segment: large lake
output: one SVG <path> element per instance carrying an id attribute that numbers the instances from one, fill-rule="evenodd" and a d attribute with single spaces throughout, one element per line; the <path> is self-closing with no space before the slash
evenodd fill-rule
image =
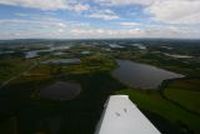
<path id="1" fill-rule="evenodd" d="M 138 63 L 132 61 L 126 60 L 117 60 L 118 64 L 119 64 L 119 68 L 118 68 L 112 72 L 113 77 L 117 78 L 120 81 L 126 85 L 132 87 L 144 89 L 157 89 L 160 84 L 161 84 L 163 80 L 175 78 L 180 78 L 185 76 L 180 74 L 179 74 L 162 69 L 150 65 Z"/>

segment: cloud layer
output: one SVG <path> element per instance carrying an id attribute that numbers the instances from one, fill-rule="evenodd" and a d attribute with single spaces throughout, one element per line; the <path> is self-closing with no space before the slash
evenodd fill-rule
<path id="1" fill-rule="evenodd" d="M 0 37 L 1 39 L 10 38 L 123 38 L 138 37 L 185 38 L 200 38 L 200 0 L 0 0 L 0 6 L 5 8 L 0 9 L 0 27 L 1 32 Z M 4 11 L 7 8 L 15 10 Z M 19 12 L 15 11 L 17 7 Z M 9 12 L 9 14 L 5 14 L 5 12 Z M 4 17 L 7 15 L 11 17 Z"/>
<path id="2" fill-rule="evenodd" d="M 148 11 L 153 15 L 155 20 L 161 21 L 166 23 L 185 24 L 199 24 L 200 22 L 200 1 L 198 0 L 165 0 L 163 1 L 155 1 L 152 5 L 147 8 L 147 12 Z"/>

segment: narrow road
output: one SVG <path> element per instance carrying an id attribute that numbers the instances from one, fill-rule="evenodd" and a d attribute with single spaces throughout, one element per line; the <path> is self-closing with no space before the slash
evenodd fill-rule
<path id="1" fill-rule="evenodd" d="M 2 83 L 4 84 L 1 84 L 0 89 L 1 90 L 2 89 L 9 84 L 9 83 L 23 75 L 27 73 L 34 68 L 39 64 L 38 62 L 34 62 L 33 65 L 32 65 L 24 71 L 17 75 L 12 77 L 13 78 L 11 78 L 6 81 Z"/>
<path id="2" fill-rule="evenodd" d="M 12 81 L 19 78 L 20 76 L 24 75 L 37 66 L 41 63 L 41 60 L 44 60 L 49 58 L 51 56 L 47 55 L 48 56 L 44 56 L 43 58 L 40 57 L 36 59 L 38 60 L 34 61 L 33 65 L 32 65 L 24 71 L 15 76 L 14 76 L 8 80 L 4 82 L 2 82 L 4 83 L 0 85 L 0 90 L 4 88 L 6 86 Z"/>

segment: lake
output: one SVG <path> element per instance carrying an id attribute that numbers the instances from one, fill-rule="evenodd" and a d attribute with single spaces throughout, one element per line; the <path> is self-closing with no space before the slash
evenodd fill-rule
<path id="1" fill-rule="evenodd" d="M 52 59 L 41 62 L 44 64 L 80 64 L 81 62 L 81 60 L 77 58 L 72 58 L 68 59 Z"/>
<path id="2" fill-rule="evenodd" d="M 126 60 L 117 60 L 119 67 L 115 70 L 112 73 L 113 76 L 121 82 L 128 86 L 137 88 L 146 89 L 157 89 L 160 84 L 161 86 L 162 81 L 167 79 L 180 78 L 185 76 L 180 74 L 179 74 L 162 69 L 150 65 L 138 63 L 132 61 Z"/>
<path id="3" fill-rule="evenodd" d="M 43 98 L 55 100 L 59 100 L 61 101 L 66 100 L 70 100 L 74 98 L 79 95 L 81 90 L 81 86 L 79 84 L 75 83 L 59 81 L 55 83 L 51 85 L 50 85 L 43 89 L 41 89 L 40 94 L 41 97 Z"/>
<path id="4" fill-rule="evenodd" d="M 29 52 L 25 52 L 25 58 L 27 59 L 34 58 L 38 56 L 39 56 L 37 52 L 38 51 L 27 51 Z"/>
<path id="5" fill-rule="evenodd" d="M 48 53 L 56 51 L 60 52 L 59 51 L 60 51 L 66 50 L 70 48 L 72 46 L 58 46 L 56 47 L 49 47 L 48 49 L 34 50 L 29 51 L 25 52 L 25 58 L 27 59 L 34 58 L 39 56 L 39 53 Z M 61 55 L 59 54 L 63 55 L 62 54 L 65 54 L 63 53 L 61 54 L 62 53 L 61 52 L 57 55 Z"/>

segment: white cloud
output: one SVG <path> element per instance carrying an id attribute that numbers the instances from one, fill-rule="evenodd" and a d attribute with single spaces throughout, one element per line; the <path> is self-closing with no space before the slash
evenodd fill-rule
<path id="1" fill-rule="evenodd" d="M 148 7 L 146 11 L 152 14 L 153 15 L 155 20 L 167 23 L 174 24 L 200 24 L 200 1 L 198 0 L 163 0 L 158 0 Z"/>
<path id="2" fill-rule="evenodd" d="M 66 26 L 66 24 L 62 23 L 57 23 L 58 26 L 65 28 Z"/>
<path id="3" fill-rule="evenodd" d="M 120 26 L 131 27 L 138 26 L 142 24 L 135 22 L 122 22 L 118 24 L 122 25 Z"/>
<path id="4" fill-rule="evenodd" d="M 21 28 L 26 29 L 30 29 L 41 30 L 41 31 L 46 28 L 53 29 L 67 29 L 83 27 L 89 27 L 89 23 L 85 23 L 76 21 L 67 21 L 62 19 L 46 16 L 39 15 L 38 17 L 34 17 L 31 19 L 0 19 L 0 29 L 10 29 L 14 28 L 15 29 Z"/>
<path id="5" fill-rule="evenodd" d="M 77 28 L 71 30 L 72 35 L 77 36 L 75 37 L 79 37 L 81 36 L 83 38 L 114 38 L 112 37 L 117 38 L 121 38 L 134 37 L 138 37 L 143 35 L 144 33 L 144 31 L 140 29 L 137 28 L 133 29 L 125 30 L 121 29 L 121 30 L 110 29 L 94 28 L 90 27 L 92 28 L 87 29 L 89 28 L 85 29 L 86 28 L 76 29 Z"/>
<path id="6" fill-rule="evenodd" d="M 0 0 L 0 4 L 3 4 L 19 6 L 34 8 L 45 10 L 50 10 L 49 13 L 56 13 L 52 15 L 45 14 L 47 11 L 44 12 L 44 14 L 38 14 L 15 13 L 16 16 L 21 16 L 19 17 L 24 19 L 1 19 L 0 22 L 0 38 L 69 38 L 106 38 L 147 37 L 160 37 L 173 38 L 177 37 L 200 38 L 200 0 L 92 0 L 101 5 L 98 7 L 91 7 L 88 2 L 89 0 L 20 0 Z M 96 24 L 92 21 L 86 23 L 70 21 L 63 20 L 67 18 L 52 18 L 59 14 L 51 10 L 59 10 L 68 10 L 76 12 L 89 11 L 84 14 L 87 17 L 106 20 L 113 20 L 103 26 L 99 25 L 98 20 Z M 145 21 L 140 23 L 134 22 L 135 18 L 119 18 L 122 16 L 119 12 L 121 6 L 128 5 L 134 6 L 136 4 L 142 5 L 143 11 L 136 12 L 138 13 L 142 12 L 147 14 L 148 18 L 143 19 Z M 112 6 L 119 6 L 119 11 L 113 9 L 112 10 Z M 112 28 L 108 26 L 113 24 Z M 153 17 L 151 19 L 148 17 Z M 117 14 L 118 12 L 120 16 Z M 146 20 L 149 22 L 145 22 Z"/>
<path id="7" fill-rule="evenodd" d="M 161 22 L 173 24 L 199 24 L 200 22 L 200 0 L 4 0 L 0 0 L 0 4 L 19 6 L 32 8 L 36 8 L 44 10 L 59 10 L 57 9 L 65 10 L 69 10 L 77 12 L 87 11 L 88 10 L 93 7 L 90 7 L 89 3 L 92 1 L 96 2 L 99 5 L 119 6 L 126 5 L 133 5 L 137 4 L 142 5 L 148 15 L 150 14 L 152 15 L 154 20 Z M 112 12 L 102 11 L 94 11 L 94 13 L 90 14 L 89 17 L 93 18 L 97 18 L 107 20 L 111 20 L 120 18 L 116 14 Z M 83 2 L 88 3 L 88 4 L 84 4 L 85 3 Z M 17 15 L 20 16 L 20 14 Z M 23 16 L 22 13 L 21 16 Z"/>
<path id="8" fill-rule="evenodd" d="M 79 3 L 75 5 L 74 5 L 72 9 L 73 10 L 77 12 L 87 11 L 90 7 L 88 4 L 84 4 L 84 5 Z"/>
<path id="9" fill-rule="evenodd" d="M 93 27 L 87 28 L 83 28 L 85 27 L 79 28 L 75 28 L 70 31 L 71 35 L 73 35 L 73 37 L 82 38 L 145 38 L 143 37 L 152 38 L 199 38 L 200 31 L 196 30 L 195 31 L 195 27 L 192 28 L 188 27 L 183 27 L 165 26 L 159 26 L 153 25 L 155 26 L 150 26 L 144 29 L 137 28 L 123 29 L 115 29 L 97 28 L 91 28 Z"/>
<path id="10" fill-rule="evenodd" d="M 159 25 L 150 25 L 145 27 L 145 28 L 140 25 L 141 28 L 135 27 L 131 27 L 127 29 L 123 29 L 122 27 L 118 27 L 118 29 L 107 28 L 95 27 L 92 26 L 87 24 L 79 24 L 79 22 L 68 22 L 54 18 L 44 19 L 39 19 L 35 20 L 12 19 L 4 19 L 0 20 L 0 27 L 1 31 L 0 36 L 1 39 L 26 38 L 81 38 L 127 38 L 150 37 L 173 38 L 184 38 L 182 37 L 189 38 L 200 38 L 200 32 L 197 27 L 185 26 L 178 26 L 169 25 L 171 26 L 165 25 L 167 26 Z"/>
<path id="11" fill-rule="evenodd" d="M 89 15 L 88 16 L 88 17 L 93 18 L 101 19 L 106 20 L 110 20 L 117 19 L 120 17 L 116 15 L 112 10 L 107 9 L 105 10 L 98 10 L 93 13 Z"/>
<path id="12" fill-rule="evenodd" d="M 64 9 L 68 8 L 68 4 L 66 0 L 0 0 L 0 4 L 10 5 L 19 6 L 34 8 L 38 8 L 44 10 L 49 10 Z"/>
<path id="13" fill-rule="evenodd" d="M 0 4 L 8 5 L 19 6 L 31 8 L 35 8 L 43 10 L 56 10 L 60 9 L 63 10 L 67 9 L 68 10 L 72 10 L 78 12 L 84 11 L 89 9 L 89 5 L 87 4 L 83 4 L 76 2 L 72 2 L 69 0 L 0 0 Z"/>
<path id="14" fill-rule="evenodd" d="M 168 23 L 173 24 L 200 24 L 200 0 L 95 0 L 95 2 L 101 5 L 114 6 L 133 5 L 137 5 L 135 4 L 142 5 L 144 9 L 148 15 L 152 15 L 154 20 L 160 22 Z"/>
<path id="15" fill-rule="evenodd" d="M 53 18 L 42 16 L 44 17 L 37 17 L 33 19 L 0 19 L 0 28 L 1 30 L 0 35 L 0 39 L 7 39 L 26 38 L 73 38 L 73 36 L 71 36 L 70 30 L 73 29 L 78 28 L 78 29 L 83 27 L 85 28 L 89 27 L 89 25 L 84 23 L 73 21 L 67 21 L 55 18 Z"/>
<path id="16" fill-rule="evenodd" d="M 117 5 L 115 6 L 120 5 L 131 5 L 135 4 L 144 5 L 149 5 L 156 0 L 95 0 L 95 2 L 101 4 L 102 5 L 106 5 L 110 6 Z"/>

